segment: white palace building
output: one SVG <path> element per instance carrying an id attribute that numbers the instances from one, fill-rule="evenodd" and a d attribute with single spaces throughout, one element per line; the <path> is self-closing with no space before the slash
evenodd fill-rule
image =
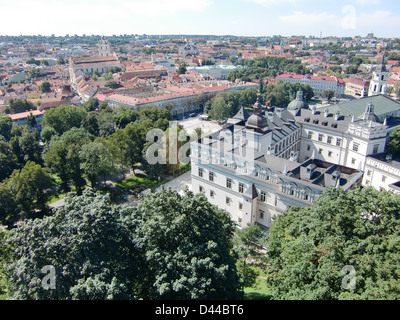
<path id="1" fill-rule="evenodd" d="M 384 152 L 388 131 L 386 120 L 381 124 L 374 114 L 374 107 L 371 103 L 365 106 L 365 112 L 362 117 L 344 116 L 339 113 L 331 114 L 327 111 L 320 112 L 308 106 L 300 90 L 295 100 L 291 102 L 287 109 L 275 108 L 265 111 L 258 100 L 253 108 L 253 114 L 249 114 L 242 108 L 226 127 L 191 144 L 192 186 L 193 193 L 204 192 L 211 203 L 230 213 L 233 220 L 242 227 L 255 223 L 268 228 L 273 216 L 281 214 L 290 206 L 311 206 L 327 188 L 336 187 L 346 190 L 363 185 L 371 185 L 375 180 L 365 178 L 367 174 L 372 175 L 371 160 Z M 387 186 L 375 185 L 377 189 L 390 189 L 389 184 L 395 189 L 396 185 L 393 177 L 388 175 Z M 400 181 L 400 170 L 397 170 L 397 181 Z"/>

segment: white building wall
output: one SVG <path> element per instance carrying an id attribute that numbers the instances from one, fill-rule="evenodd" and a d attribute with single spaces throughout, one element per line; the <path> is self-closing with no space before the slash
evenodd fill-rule
<path id="1" fill-rule="evenodd" d="M 367 158 L 363 180 L 363 186 L 371 186 L 375 188 L 380 191 L 385 190 L 389 191 L 391 189 L 389 185 L 400 181 L 400 168 L 396 167 L 382 161 L 377 160 L 373 158 Z"/>

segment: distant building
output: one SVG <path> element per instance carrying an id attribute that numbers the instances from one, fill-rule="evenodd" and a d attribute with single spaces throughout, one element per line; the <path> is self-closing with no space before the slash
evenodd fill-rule
<path id="1" fill-rule="evenodd" d="M 226 80 L 227 75 L 232 71 L 235 70 L 243 68 L 241 66 L 229 65 L 225 65 L 221 64 L 221 65 L 199 66 L 191 67 L 187 67 L 187 70 L 192 71 L 194 71 L 204 75 L 208 75 L 215 79 L 220 80 Z"/>
<path id="2" fill-rule="evenodd" d="M 355 97 L 363 97 L 368 96 L 370 81 L 365 80 L 361 79 L 350 79 L 347 83 L 346 81 L 345 90 L 345 95 L 347 95 Z"/>
<path id="3" fill-rule="evenodd" d="M 333 91 L 336 97 L 343 97 L 345 90 L 345 84 L 343 80 L 339 78 L 335 77 L 323 76 L 299 75 L 295 74 L 284 74 L 277 76 L 276 81 L 280 80 L 284 82 L 295 83 L 300 83 L 306 85 L 310 85 L 314 92 L 315 96 L 322 96 L 325 91 L 329 90 Z"/>

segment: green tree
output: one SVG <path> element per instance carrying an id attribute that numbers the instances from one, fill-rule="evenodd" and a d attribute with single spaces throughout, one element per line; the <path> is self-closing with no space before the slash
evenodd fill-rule
<path id="1" fill-rule="evenodd" d="M 81 168 L 91 183 L 92 187 L 95 188 L 97 184 L 101 177 L 103 177 L 103 181 L 111 173 L 113 169 L 112 164 L 111 155 L 109 151 L 102 143 L 94 142 L 90 142 L 90 143 L 83 145 L 79 154 L 81 161 Z"/>
<path id="2" fill-rule="evenodd" d="M 10 230 L 16 222 L 20 219 L 20 216 L 15 197 L 10 187 L 6 182 L 2 183 L 0 181 L 0 224 L 8 227 Z"/>
<path id="3" fill-rule="evenodd" d="M 6 116 L 0 116 L 0 136 L 4 137 L 6 141 L 10 141 L 9 140 L 11 136 L 12 121 L 10 117 Z"/>
<path id="4" fill-rule="evenodd" d="M 31 110 L 35 109 L 34 105 L 30 102 L 25 99 L 16 99 L 10 98 L 8 101 L 11 112 L 12 113 L 20 113 Z"/>
<path id="5" fill-rule="evenodd" d="M 233 104 L 232 102 L 226 103 L 223 97 L 219 96 L 214 99 L 214 100 L 208 113 L 211 118 L 215 120 L 223 120 L 228 118 L 232 116 L 232 110 Z"/>
<path id="6" fill-rule="evenodd" d="M 129 123 L 134 122 L 139 119 L 139 113 L 135 109 L 122 106 L 117 109 L 115 116 L 114 114 L 114 118 L 117 128 L 122 129 L 126 127 Z"/>
<path id="7" fill-rule="evenodd" d="M 63 105 L 56 108 L 50 109 L 45 112 L 42 124 L 43 127 L 49 126 L 55 129 L 59 135 L 60 135 L 74 127 L 79 128 L 83 120 L 85 119 L 87 111 L 82 107 L 77 107 L 70 105 Z"/>
<path id="8" fill-rule="evenodd" d="M 209 203 L 204 195 L 200 194 L 196 195 L 188 191 L 182 196 L 175 191 L 168 189 L 147 196 L 133 210 L 132 214 L 125 217 L 124 222 L 135 236 L 140 249 L 146 259 L 142 282 L 140 297 L 147 299 L 236 299 L 240 297 L 238 277 L 236 273 L 235 261 L 230 254 L 232 247 L 231 239 L 234 228 L 233 223 L 226 212 L 219 209 Z"/>
<path id="9" fill-rule="evenodd" d="M 43 81 L 41 85 L 40 86 L 41 91 L 42 93 L 46 93 L 51 91 L 51 84 L 47 81 Z"/>
<path id="10" fill-rule="evenodd" d="M 4 141 L 0 141 L 0 182 L 4 180 L 6 178 L 10 176 L 14 169 L 17 169 L 17 161 L 16 157 L 13 152 L 11 147 L 8 143 Z"/>
<path id="11" fill-rule="evenodd" d="M 95 111 L 99 106 L 100 101 L 96 98 L 92 97 L 86 101 L 82 103 L 82 107 L 84 107 L 85 108 L 87 112 Z"/>
<path id="12" fill-rule="evenodd" d="M 335 92 L 332 90 L 328 90 L 324 91 L 322 96 L 328 100 L 329 101 L 335 96 Z"/>
<path id="13" fill-rule="evenodd" d="M 76 188 L 78 194 L 81 194 L 82 188 L 86 183 L 83 177 L 83 172 L 80 166 L 81 160 L 79 156 L 79 153 L 83 145 L 92 141 L 89 133 L 83 128 L 72 128 L 59 137 L 57 136 L 51 140 L 43 157 L 45 162 L 46 167 L 48 167 L 52 173 L 57 175 L 60 178 L 61 182 L 60 186 L 62 191 L 70 191 L 69 183 L 71 182 Z"/>
<path id="14" fill-rule="evenodd" d="M 234 251 L 237 256 L 237 265 L 238 273 L 240 277 L 240 281 L 243 291 L 245 287 L 252 287 L 256 282 L 259 273 L 252 268 L 250 264 L 264 262 L 262 258 L 263 254 L 260 252 L 259 245 L 263 244 L 263 239 L 265 236 L 264 232 L 261 229 L 256 223 L 252 225 L 242 229 L 236 230 L 234 240 Z"/>
<path id="15" fill-rule="evenodd" d="M 390 154 L 395 158 L 396 158 L 400 157 L 400 128 L 397 128 L 389 134 L 386 146 L 386 153 Z"/>
<path id="16" fill-rule="evenodd" d="M 187 70 L 186 65 L 186 63 L 185 62 L 181 62 L 179 66 L 177 71 L 179 75 L 180 74 L 185 74 Z"/>
<path id="17" fill-rule="evenodd" d="M 347 191 L 337 188 L 330 189 L 312 206 L 301 208 L 291 208 L 272 222 L 267 238 L 268 252 L 267 261 L 270 266 L 268 276 L 274 299 L 332 300 L 341 299 L 371 300 L 380 299 L 398 299 L 400 295 L 399 268 L 400 256 L 397 247 L 400 242 L 398 231 L 400 224 L 400 197 L 388 192 L 380 192 L 371 187 Z M 344 278 L 349 267 L 355 271 L 353 286 Z"/>
<path id="18" fill-rule="evenodd" d="M 99 134 L 99 130 L 98 113 L 93 111 L 89 112 L 88 112 L 85 118 L 82 122 L 81 126 L 86 129 L 89 133 L 95 136 L 98 136 Z"/>
<path id="19" fill-rule="evenodd" d="M 41 130 L 40 135 L 42 141 L 47 144 L 50 143 L 50 142 L 53 137 L 53 136 L 57 136 L 57 132 L 56 131 L 53 127 L 47 126 Z"/>
<path id="20" fill-rule="evenodd" d="M 10 177 L 5 181 L 9 189 L 11 190 L 21 214 L 22 218 L 26 218 L 31 217 L 35 209 L 45 213 L 47 210 L 46 201 L 51 197 L 51 189 L 53 185 L 53 182 L 50 176 L 42 166 L 31 161 L 28 161 L 24 167 L 20 170 L 14 170 Z"/>
<path id="21" fill-rule="evenodd" d="M 110 205 L 109 195 L 102 195 L 86 190 L 82 196 L 78 197 L 67 196 L 64 207 L 60 209 L 52 216 L 34 220 L 15 230 L 1 244 L 11 247 L 9 255 L 11 257 L 4 266 L 7 279 L 7 290 L 10 297 L 14 299 L 53 300 L 98 300 L 121 299 L 134 299 L 136 282 L 139 275 L 139 268 L 136 256 L 135 243 L 132 242 L 132 236 L 126 227 L 119 222 L 119 217 L 126 209 Z M 41 273 L 42 268 L 48 265 L 55 267 L 56 284 L 54 290 L 46 290 L 41 284 L 45 274 Z"/>
<path id="22" fill-rule="evenodd" d="M 115 89 L 119 87 L 119 84 L 115 81 L 109 81 L 103 86 L 108 87 L 112 89 Z"/>

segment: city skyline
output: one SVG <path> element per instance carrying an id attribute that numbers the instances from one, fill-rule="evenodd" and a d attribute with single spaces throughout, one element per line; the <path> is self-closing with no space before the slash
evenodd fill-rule
<path id="1" fill-rule="evenodd" d="M 397 37 L 396 31 L 400 26 L 400 2 L 392 0 L 346 0 L 330 1 L 300 0 L 193 0 L 189 1 L 179 0 L 164 1 L 160 0 L 117 0 L 113 1 L 103 0 L 75 0 L 51 2 L 46 0 L 23 1 L 0 3 L 0 9 L 4 14 L 0 24 L 0 32 L 4 35 L 52 35 L 61 36 L 77 34 L 97 34 L 107 36 L 115 34 L 175 34 L 253 36 L 292 35 L 315 36 L 365 36 L 369 33 L 374 33 L 378 37 Z"/>

